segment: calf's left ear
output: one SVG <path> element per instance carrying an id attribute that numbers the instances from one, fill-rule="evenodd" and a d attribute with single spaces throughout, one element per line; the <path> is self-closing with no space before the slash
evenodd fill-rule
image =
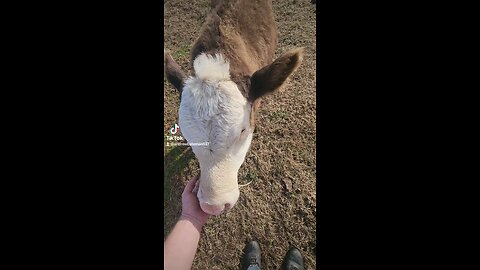
<path id="1" fill-rule="evenodd" d="M 304 49 L 303 48 L 299 48 L 287 52 L 278 58 L 271 64 L 264 67 L 253 74 L 250 80 L 249 99 L 253 101 L 280 88 L 291 74 L 298 68 L 302 61 Z"/>
<path id="2" fill-rule="evenodd" d="M 168 52 L 164 50 L 164 63 L 165 71 L 167 78 L 168 81 L 180 92 L 182 92 L 183 87 L 186 76 L 179 66 L 174 60 Z"/>

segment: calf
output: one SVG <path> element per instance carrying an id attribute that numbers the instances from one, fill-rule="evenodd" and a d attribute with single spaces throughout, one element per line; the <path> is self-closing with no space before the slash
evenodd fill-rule
<path id="1" fill-rule="evenodd" d="M 255 112 L 259 107 L 262 96 L 280 88 L 301 63 L 304 49 L 294 49 L 284 54 L 272 62 L 277 44 L 277 30 L 272 8 L 272 0 L 213 0 L 211 10 L 191 51 L 191 76 L 187 77 L 168 52 L 164 52 L 164 62 L 167 79 L 181 94 L 179 113 L 179 125 L 183 135 L 190 144 L 194 153 L 199 161 L 201 172 L 197 196 L 203 211 L 210 214 L 218 215 L 234 206 L 239 196 L 238 171 L 244 160 L 251 143 L 255 122 Z"/>

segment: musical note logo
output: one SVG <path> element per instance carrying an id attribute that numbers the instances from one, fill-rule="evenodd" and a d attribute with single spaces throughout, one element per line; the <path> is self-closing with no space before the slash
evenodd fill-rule
<path id="1" fill-rule="evenodd" d="M 174 127 L 171 128 L 170 131 L 171 134 L 176 134 L 178 132 L 179 126 L 176 122 L 174 126 Z"/>

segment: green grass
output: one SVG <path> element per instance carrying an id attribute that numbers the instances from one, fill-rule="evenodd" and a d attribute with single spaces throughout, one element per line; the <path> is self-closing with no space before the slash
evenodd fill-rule
<path id="1" fill-rule="evenodd" d="M 183 146 L 176 146 L 174 147 L 167 147 L 166 151 L 168 151 L 164 159 L 164 200 L 167 200 L 169 197 L 171 192 L 172 180 L 176 179 L 183 174 L 184 169 L 188 166 L 190 162 L 194 157 L 194 155 L 190 148 Z"/>
<path id="2" fill-rule="evenodd" d="M 172 53 L 172 57 L 175 59 L 180 59 L 185 57 L 189 55 L 190 53 L 190 47 L 191 46 L 186 45 L 182 46 L 176 51 Z"/>
<path id="3" fill-rule="evenodd" d="M 289 113 L 285 111 L 282 110 L 278 110 L 270 114 L 271 118 L 274 119 L 287 119 L 289 117 Z"/>
<path id="4" fill-rule="evenodd" d="M 253 181 L 257 180 L 258 176 L 257 176 L 256 172 L 252 171 L 249 171 L 246 175 L 247 182 Z"/>

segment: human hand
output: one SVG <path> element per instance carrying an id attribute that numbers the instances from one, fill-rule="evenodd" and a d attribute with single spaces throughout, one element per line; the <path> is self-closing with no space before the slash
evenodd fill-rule
<path id="1" fill-rule="evenodd" d="M 187 219 L 191 222 L 200 230 L 206 222 L 210 216 L 210 215 L 206 213 L 201 209 L 197 196 L 199 182 L 198 181 L 199 176 L 196 176 L 190 179 L 185 188 L 182 194 L 182 211 L 181 218 Z"/>

